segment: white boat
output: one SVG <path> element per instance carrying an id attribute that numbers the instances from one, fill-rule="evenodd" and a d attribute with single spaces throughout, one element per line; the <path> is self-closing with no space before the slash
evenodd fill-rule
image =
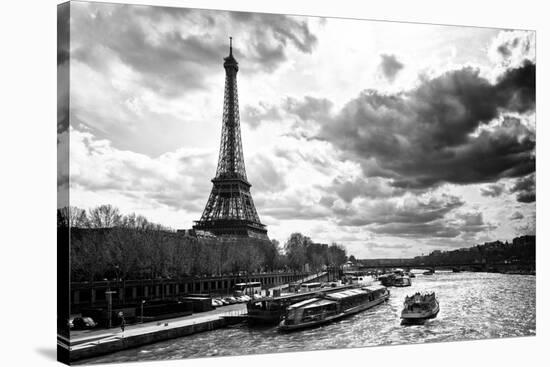
<path id="1" fill-rule="evenodd" d="M 404 307 L 401 314 L 401 319 L 405 322 L 421 322 L 436 317 L 440 310 L 438 301 L 434 293 L 426 293 L 422 294 L 418 292 L 411 296 L 406 296 L 404 303 Z"/>

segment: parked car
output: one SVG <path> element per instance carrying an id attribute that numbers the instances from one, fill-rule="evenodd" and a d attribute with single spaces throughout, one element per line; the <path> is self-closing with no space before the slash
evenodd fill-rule
<path id="1" fill-rule="evenodd" d="M 233 297 L 229 296 L 231 297 L 227 297 L 223 299 L 229 303 L 229 304 L 233 304 L 237 303 L 237 300 Z"/>
<path id="2" fill-rule="evenodd" d="M 97 324 L 91 317 L 75 317 L 72 321 L 73 328 L 76 329 L 88 329 L 93 328 L 98 325 Z"/>
<path id="3" fill-rule="evenodd" d="M 219 300 L 222 304 L 223 305 L 229 305 L 229 302 L 227 301 L 223 298 L 219 298 L 216 300 Z"/>

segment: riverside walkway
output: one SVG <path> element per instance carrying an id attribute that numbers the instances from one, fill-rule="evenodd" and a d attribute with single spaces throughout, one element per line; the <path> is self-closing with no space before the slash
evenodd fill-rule
<path id="1" fill-rule="evenodd" d="M 71 331 L 70 345 L 69 347 L 71 360 L 77 360 L 152 343 L 162 340 L 220 328 L 231 324 L 231 319 L 238 320 L 238 316 L 246 316 L 246 304 L 234 304 L 220 307 L 214 310 L 166 320 L 129 325 L 125 329 L 123 334 L 119 328 L 92 330 Z"/>

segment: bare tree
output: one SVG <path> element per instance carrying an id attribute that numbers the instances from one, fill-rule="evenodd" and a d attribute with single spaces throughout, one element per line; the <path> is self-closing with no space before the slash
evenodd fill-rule
<path id="1" fill-rule="evenodd" d="M 89 218 L 89 223 L 91 228 L 110 228 L 119 225 L 121 221 L 121 216 L 119 212 L 119 209 L 109 204 L 105 205 L 102 205 L 89 210 L 88 216 Z"/>

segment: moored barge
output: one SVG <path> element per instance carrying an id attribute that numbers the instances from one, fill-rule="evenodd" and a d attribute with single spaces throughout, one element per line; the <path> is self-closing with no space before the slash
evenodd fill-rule
<path id="1" fill-rule="evenodd" d="M 345 290 L 354 287 L 353 285 L 342 285 L 344 286 L 327 287 L 312 291 L 283 295 L 276 297 L 267 297 L 260 299 L 251 301 L 247 303 L 247 318 L 251 323 L 272 324 L 278 324 L 286 311 L 287 307 L 292 304 L 324 295 Z"/>
<path id="2" fill-rule="evenodd" d="M 289 306 L 285 315 L 279 326 L 279 330 L 284 331 L 292 331 L 316 326 L 328 323 L 359 312 L 366 310 L 387 300 L 390 294 L 387 288 L 383 286 L 372 286 L 370 287 L 354 288 L 324 295 L 324 296 L 305 300 Z"/>

